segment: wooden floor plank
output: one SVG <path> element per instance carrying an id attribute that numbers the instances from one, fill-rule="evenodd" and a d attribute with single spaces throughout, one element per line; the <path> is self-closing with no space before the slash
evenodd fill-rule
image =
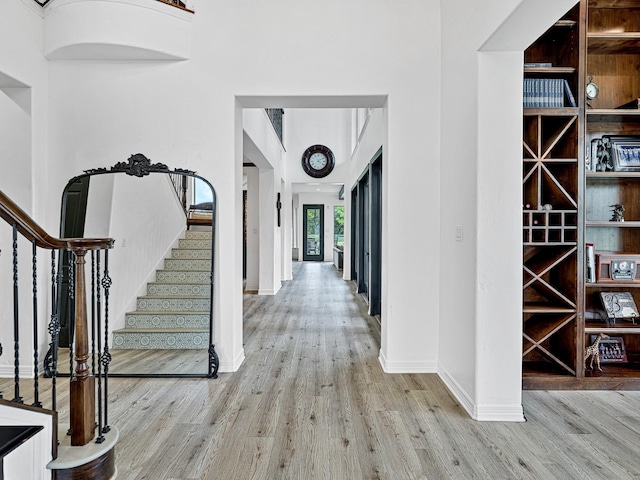
<path id="1" fill-rule="evenodd" d="M 383 479 L 387 480 L 493 479 L 640 479 L 640 392 L 522 392 L 527 423 L 476 422 L 467 415 L 436 374 L 384 374 L 379 363 L 380 327 L 376 319 L 368 316 L 363 298 L 354 292 L 352 283 L 343 281 L 331 263 L 294 263 L 294 280 L 285 283 L 276 296 L 243 295 L 245 361 L 236 373 L 220 373 L 218 379 L 172 379 L 110 378 L 110 423 L 120 428 L 120 439 L 116 449 L 119 480 L 216 480 L 222 478 L 242 480 Z M 68 422 L 68 379 L 60 378 L 58 403 L 61 422 Z M 51 397 L 49 380 L 41 379 L 41 397 L 46 406 Z M 2 379 L 0 388 L 9 399 L 13 381 Z M 31 402 L 26 382 L 23 391 L 26 402 Z M 133 351 L 132 358 L 142 363 L 142 354 Z"/>

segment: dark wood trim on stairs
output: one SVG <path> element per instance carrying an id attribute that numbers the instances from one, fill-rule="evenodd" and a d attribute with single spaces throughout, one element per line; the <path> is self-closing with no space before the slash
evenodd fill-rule
<path id="1" fill-rule="evenodd" d="M 52 480 L 108 480 L 113 478 L 116 473 L 115 460 L 115 446 L 103 455 L 81 466 L 67 469 L 52 470 Z"/>

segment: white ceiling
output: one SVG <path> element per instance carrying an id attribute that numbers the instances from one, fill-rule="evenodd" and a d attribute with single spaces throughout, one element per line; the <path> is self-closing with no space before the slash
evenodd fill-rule
<path id="1" fill-rule="evenodd" d="M 311 182 L 309 183 L 292 183 L 292 194 L 301 193 L 312 193 L 329 194 L 333 194 L 337 195 L 344 184 L 324 183 L 319 183 Z"/>

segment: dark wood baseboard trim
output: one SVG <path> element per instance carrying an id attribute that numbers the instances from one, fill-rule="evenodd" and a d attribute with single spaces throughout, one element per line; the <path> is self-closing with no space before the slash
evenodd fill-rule
<path id="1" fill-rule="evenodd" d="M 52 480 L 108 480 L 113 479 L 116 473 L 115 460 L 115 447 L 101 456 L 83 465 L 77 467 L 52 471 Z"/>

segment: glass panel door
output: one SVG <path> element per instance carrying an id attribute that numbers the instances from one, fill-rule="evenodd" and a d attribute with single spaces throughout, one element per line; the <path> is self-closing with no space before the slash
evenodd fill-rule
<path id="1" fill-rule="evenodd" d="M 323 216 L 324 210 L 324 205 L 303 205 L 303 228 L 305 237 L 304 244 L 303 261 L 324 261 L 324 220 Z"/>

